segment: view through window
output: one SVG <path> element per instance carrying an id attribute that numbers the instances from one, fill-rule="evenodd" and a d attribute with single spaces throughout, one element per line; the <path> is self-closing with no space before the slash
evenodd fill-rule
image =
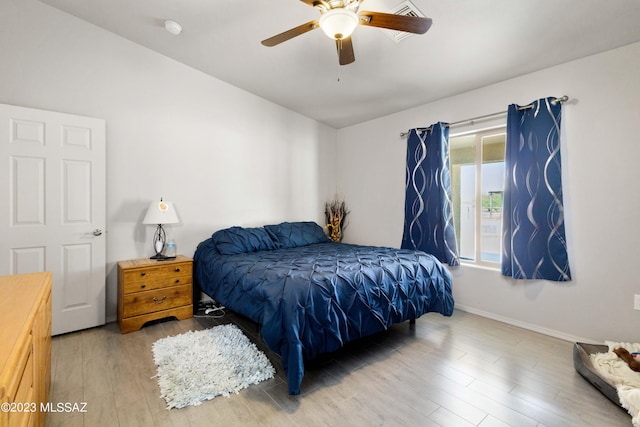
<path id="1" fill-rule="evenodd" d="M 457 242 L 461 260 L 496 266 L 500 264 L 501 250 L 502 202 L 503 199 L 506 131 L 503 127 L 498 129 L 450 137 L 451 186 Z"/>

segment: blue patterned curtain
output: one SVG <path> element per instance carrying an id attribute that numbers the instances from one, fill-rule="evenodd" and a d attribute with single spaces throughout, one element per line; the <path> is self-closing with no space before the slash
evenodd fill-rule
<path id="1" fill-rule="evenodd" d="M 503 215 L 502 274 L 517 279 L 541 279 L 557 281 L 571 281 L 566 246 L 562 192 L 560 146 L 561 102 L 554 103 L 554 97 L 532 102 L 532 108 L 520 109 L 516 104 L 508 107 L 505 165 L 506 172 Z"/>
<path id="2" fill-rule="evenodd" d="M 449 130 L 447 124 L 437 123 L 426 131 L 411 130 L 408 137 L 407 148 L 405 218 L 402 249 L 417 249 L 432 254 L 441 261 L 453 266 L 459 265 L 459 261 L 452 212 L 449 155 Z"/>

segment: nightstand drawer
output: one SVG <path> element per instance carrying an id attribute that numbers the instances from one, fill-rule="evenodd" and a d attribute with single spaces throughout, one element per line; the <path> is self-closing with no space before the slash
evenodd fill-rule
<path id="1" fill-rule="evenodd" d="M 181 263 L 163 266 L 155 266 L 125 271 L 123 275 L 123 293 L 128 294 L 136 292 L 146 291 L 184 284 L 188 284 L 192 282 L 192 262 Z"/>
<path id="2" fill-rule="evenodd" d="M 168 288 L 139 292 L 123 296 L 123 311 L 122 316 L 125 318 L 154 312 L 192 304 L 192 288 L 190 283 L 185 285 L 168 287 Z"/>

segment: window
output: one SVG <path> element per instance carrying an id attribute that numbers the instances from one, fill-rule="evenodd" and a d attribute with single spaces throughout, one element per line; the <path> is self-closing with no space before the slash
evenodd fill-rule
<path id="1" fill-rule="evenodd" d="M 451 186 L 457 242 L 461 261 L 473 262 L 477 264 L 498 267 L 501 258 L 502 212 L 502 205 L 504 182 L 506 129 L 502 127 L 497 129 L 450 137 Z"/>

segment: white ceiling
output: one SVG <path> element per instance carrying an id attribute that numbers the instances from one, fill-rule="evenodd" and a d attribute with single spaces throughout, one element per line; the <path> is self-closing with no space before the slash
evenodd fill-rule
<path id="1" fill-rule="evenodd" d="M 352 36 L 356 63 L 339 67 L 334 42 L 317 29 L 274 47 L 263 47 L 259 41 L 319 17 L 319 11 L 298 0 L 40 0 L 43 2 L 252 93 L 334 127 L 339 128 L 416 106 L 606 50 L 640 41 L 640 0 L 412 0 L 418 9 L 434 20 L 431 29 L 425 35 L 413 35 L 396 44 L 382 29 L 359 26 Z M 366 0 L 359 10 L 390 11 L 404 0 Z M 182 35 L 174 36 L 165 31 L 163 22 L 167 19 L 175 20 L 183 26 Z"/>

